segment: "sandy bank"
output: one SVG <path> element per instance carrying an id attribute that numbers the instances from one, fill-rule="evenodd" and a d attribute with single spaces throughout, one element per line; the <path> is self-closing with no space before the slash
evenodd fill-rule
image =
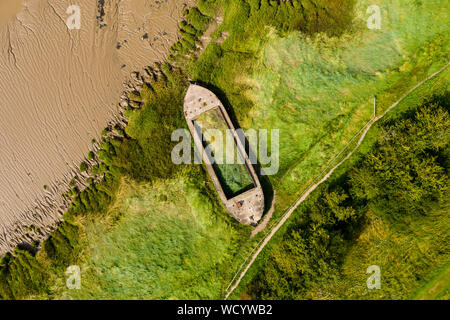
<path id="1" fill-rule="evenodd" d="M 177 40 L 177 24 L 185 7 L 194 4 L 194 0 L 168 0 L 164 1 L 134 0 L 123 1 L 117 0 L 96 1 L 92 0 L 24 0 L 22 9 L 16 0 L 1 1 L 0 9 L 0 111 L 0 254 L 21 242 L 46 236 L 48 227 L 58 222 L 66 206 L 59 194 L 65 191 L 78 166 L 92 146 L 91 139 L 98 139 L 102 129 L 117 114 L 119 98 L 123 90 L 123 83 L 129 79 L 130 72 L 165 59 L 170 45 Z M 81 10 L 81 29 L 69 30 L 66 25 L 68 6 L 77 4 Z M 34 231 L 30 226 L 41 229 L 42 233 Z"/>
<path id="2" fill-rule="evenodd" d="M 6 23 L 11 20 L 15 18 L 16 14 L 20 12 L 22 8 L 22 0 L 4 0 L 0 1 L 0 25 Z"/>

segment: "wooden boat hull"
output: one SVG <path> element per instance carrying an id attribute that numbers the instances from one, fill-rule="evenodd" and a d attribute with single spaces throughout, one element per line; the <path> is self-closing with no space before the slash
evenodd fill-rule
<path id="1" fill-rule="evenodd" d="M 223 105 L 216 95 L 206 88 L 193 84 L 191 84 L 186 94 L 184 102 L 184 112 L 187 123 L 196 146 L 202 155 L 202 159 L 222 202 L 233 217 L 241 223 L 251 225 L 256 225 L 261 218 L 264 210 L 264 196 L 260 182 L 252 165 L 242 141 L 240 139 Z M 198 119 L 207 112 L 215 112 L 220 115 L 225 123 L 229 133 L 232 135 L 235 146 L 243 161 L 242 165 L 247 171 L 252 183 L 250 187 L 235 195 L 230 195 L 226 190 L 224 181 L 217 176 L 218 169 L 210 155 L 205 151 L 204 138 L 198 127 L 196 127 L 196 119 Z"/>

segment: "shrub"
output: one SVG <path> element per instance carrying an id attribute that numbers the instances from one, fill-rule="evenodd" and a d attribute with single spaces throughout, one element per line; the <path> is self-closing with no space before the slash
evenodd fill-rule
<path id="1" fill-rule="evenodd" d="M 87 171 L 88 167 L 89 166 L 85 163 L 87 162 L 82 162 L 81 161 L 80 166 L 79 168 L 81 172 L 83 172 Z"/>

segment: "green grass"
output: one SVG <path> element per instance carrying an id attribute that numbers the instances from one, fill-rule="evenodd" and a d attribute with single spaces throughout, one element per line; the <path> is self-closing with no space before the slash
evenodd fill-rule
<path id="1" fill-rule="evenodd" d="M 341 18 L 337 22 L 348 26 L 336 34 L 329 33 L 326 27 L 316 29 L 306 22 L 301 31 L 285 30 L 275 17 L 279 16 L 283 10 L 269 9 L 263 6 L 257 10 L 251 0 L 247 6 L 241 1 L 230 1 L 225 7 L 224 21 L 217 31 L 230 33 L 224 44 L 211 43 L 199 59 L 191 68 L 192 79 L 213 87 L 228 107 L 241 127 L 257 129 L 280 129 L 280 169 L 277 175 L 269 177 L 271 182 L 277 190 L 279 208 L 286 208 L 368 120 L 373 114 L 373 96 L 378 95 L 378 112 L 385 109 L 412 86 L 447 62 L 449 49 L 447 15 L 443 7 L 450 6 L 444 1 L 424 1 L 355 1 L 353 7 L 345 2 L 336 7 L 329 1 L 325 6 L 330 10 L 334 8 Z M 382 12 L 382 30 L 369 30 L 366 26 L 366 8 L 372 4 L 379 4 Z M 308 10 L 309 5 L 303 4 L 304 10 Z M 354 15 L 349 19 L 348 12 Z"/>
<path id="2" fill-rule="evenodd" d="M 420 287 L 423 280 L 431 273 L 435 266 L 439 266 L 449 261 L 450 257 L 448 247 L 448 231 L 450 224 L 450 218 L 448 214 L 449 206 L 448 200 L 443 206 L 435 208 L 423 216 L 411 218 L 404 223 L 399 223 L 395 228 L 378 215 L 370 212 L 366 216 L 368 221 L 364 229 L 347 255 L 342 266 L 342 279 L 336 287 L 335 298 L 392 299 L 408 299 L 415 290 Z M 444 270 L 438 277 L 429 282 L 415 298 L 430 299 L 438 298 L 440 292 L 448 288 L 448 270 Z M 367 267 L 374 264 L 380 266 L 382 279 L 382 290 L 367 290 L 364 283 L 368 276 L 365 272 Z"/>
<path id="3" fill-rule="evenodd" d="M 377 1 L 384 13 L 382 30 L 373 31 L 365 28 L 365 10 L 370 2 L 358 1 L 354 9 L 356 14 L 352 29 L 339 37 L 330 37 L 323 34 L 312 37 L 294 32 L 283 38 L 270 31 L 252 75 L 244 74 L 233 81 L 249 86 L 245 93 L 254 106 L 240 121 L 243 127 L 271 129 L 280 129 L 280 173 L 271 179 L 274 184 L 279 186 L 280 201 L 284 201 L 284 194 L 292 195 L 303 189 L 324 166 L 373 115 L 373 96 L 378 96 L 378 112 L 380 113 L 398 98 L 409 88 L 447 62 L 449 49 L 447 15 L 441 9 L 445 2 L 429 1 L 417 7 L 414 1 Z"/>
<path id="4" fill-rule="evenodd" d="M 245 287 L 253 298 L 303 299 L 405 299 L 430 280 L 430 276 L 435 268 L 449 261 L 449 254 L 448 177 L 446 173 L 449 129 L 448 114 L 448 91 L 445 97 L 431 97 L 411 123 L 413 106 L 402 115 L 404 119 L 397 121 L 387 121 L 376 146 L 364 159 L 344 168 L 316 190 L 294 213 L 284 233 L 279 233 L 248 274 L 233 298 L 246 296 L 241 290 Z M 382 290 L 368 290 L 366 286 L 366 268 L 371 265 L 377 265 L 381 267 Z M 427 106 L 436 102 L 443 103 L 440 111 L 431 111 Z M 445 277 L 442 273 L 443 278 L 438 284 L 445 295 Z M 422 175 L 422 166 L 427 166 L 426 175 Z"/>
<path id="5" fill-rule="evenodd" d="M 254 29 L 260 18 L 252 5 L 246 6 L 243 1 L 230 1 L 225 7 L 225 19 L 218 32 L 229 32 L 229 38 L 221 45 L 212 42 L 199 59 L 191 65 L 190 73 L 194 80 L 213 87 L 235 119 L 243 128 L 266 129 L 280 129 L 280 173 L 270 179 L 277 192 L 277 209 L 275 219 L 321 170 L 327 163 L 367 121 L 372 115 L 372 97 L 377 94 L 379 112 L 386 108 L 412 86 L 444 64 L 448 59 L 448 45 L 446 16 L 442 1 L 427 2 L 420 5 L 411 1 L 379 1 L 383 14 L 383 26 L 381 30 L 372 31 L 365 28 L 365 10 L 370 3 L 366 1 L 357 1 L 353 10 L 356 14 L 349 30 L 343 29 L 339 35 L 315 33 L 310 29 L 303 33 L 290 31 L 263 21 L 269 27 Z M 230 262 L 231 269 L 235 269 L 251 247 L 242 243 L 244 249 Z"/>
<path id="6" fill-rule="evenodd" d="M 413 295 L 412 294 L 411 299 L 420 300 L 435 300 L 439 299 L 448 300 L 450 299 L 450 261 L 438 269 L 438 271 L 434 277 L 430 280 Z"/>
<path id="7" fill-rule="evenodd" d="M 236 228 L 230 226 L 221 208 L 217 208 L 205 190 L 194 185 L 182 177 L 168 181 L 151 184 L 145 183 L 141 184 L 128 180 L 123 180 L 116 201 L 111 208 L 106 219 L 98 219 L 85 222 L 86 244 L 81 258 L 82 280 L 82 289 L 63 292 L 62 298 L 84 299 L 220 299 L 228 262 L 234 254 L 241 235 Z"/>
<path id="8" fill-rule="evenodd" d="M 325 188 L 330 185 L 338 183 L 345 177 L 350 170 L 364 160 L 371 151 L 381 133 L 382 124 L 396 123 L 409 114 L 416 112 L 421 106 L 435 100 L 438 97 L 443 97 L 448 96 L 450 75 L 450 69 L 447 68 L 444 72 L 427 82 L 412 93 L 407 97 L 394 109 L 383 118 L 383 120 L 371 128 L 364 141 L 356 151 L 351 158 L 346 161 L 330 178 L 323 186 Z M 246 292 L 251 281 L 264 269 L 264 265 L 270 257 L 270 254 L 279 250 L 278 247 L 283 241 L 289 229 L 296 227 L 298 218 L 303 215 L 303 211 L 307 206 L 310 200 L 314 202 L 314 195 L 321 192 L 322 188 L 318 188 L 310 197 L 312 198 L 304 202 L 272 239 L 249 270 L 240 285 L 231 298 L 237 299 L 248 296 Z M 247 250 L 251 250 L 256 243 L 252 243 Z M 364 295 L 358 296 L 352 298 L 368 298 Z M 444 103 L 448 103 L 448 99 L 443 98 Z M 334 297 L 339 299 L 343 297 L 336 295 Z M 353 144 L 349 147 L 349 151 L 355 145 Z M 436 266 L 443 262 L 437 261 Z M 240 259 L 246 259 L 243 254 Z M 279 220 L 275 219 L 270 225 Z M 360 286 L 365 284 L 359 281 Z M 415 283 L 420 286 L 420 281 Z M 359 270 L 360 275 L 364 271 Z M 338 163 L 338 159 L 333 163 Z M 427 266 L 431 268 L 433 264 Z M 429 268 L 427 272 L 432 272 Z"/>
<path id="9" fill-rule="evenodd" d="M 281 214 L 372 115 L 372 97 L 377 95 L 379 113 L 388 107 L 410 88 L 449 61 L 448 1 L 386 0 L 365 1 L 315 0 L 274 2 L 253 0 L 200 0 L 198 8 L 186 12 L 186 21 L 180 24 L 184 38 L 171 48 L 171 61 L 183 68 L 181 73 L 171 71 L 168 65 L 161 66 L 162 75 L 132 99 L 143 103 L 142 109 L 127 112 L 130 121 L 121 138 L 105 141 L 98 155 L 103 164 L 91 169 L 99 175 L 105 174 L 103 180 L 80 194 L 76 190 L 73 204 L 64 218 L 71 222 L 55 233 L 35 257 L 17 250 L 17 257 L 1 264 L 0 296 L 21 298 L 33 296 L 62 298 L 140 298 L 155 299 L 221 298 L 234 272 L 262 235 L 248 241 L 248 228 L 238 225 L 224 210 L 205 174 L 190 176 L 196 170 L 190 167 L 176 167 L 170 160 L 170 132 L 185 125 L 181 108 L 188 77 L 211 88 L 223 102 L 235 124 L 247 129 L 280 129 L 280 172 L 269 179 L 278 196 L 273 220 L 279 218 Z M 427 285 L 441 287 L 439 277 L 429 280 L 426 274 L 446 261 L 430 260 L 418 279 L 399 281 L 408 278 L 422 256 L 414 253 L 414 245 L 436 249 L 438 245 L 434 237 L 424 238 L 436 228 L 437 235 L 443 231 L 430 220 L 418 220 L 411 229 L 420 233 L 416 241 L 406 232 L 395 234 L 387 225 L 373 242 L 395 263 L 384 260 L 382 268 L 393 284 L 386 296 L 403 298 L 421 286 L 428 292 Z M 368 262 L 367 257 L 360 257 L 371 244 L 362 241 L 354 246 L 345 263 L 348 279 L 333 288 L 336 297 L 364 297 L 364 290 L 349 285 L 364 278 L 359 263 Z M 223 15 L 224 20 L 213 36 L 215 40 L 225 33 L 229 36 L 221 45 L 213 40 L 197 60 L 193 55 L 196 43 L 213 15 Z M 420 105 L 423 98 L 442 88 L 449 75 L 448 71 L 435 81 L 428 83 L 398 107 L 405 109 Z M 251 268 L 235 298 L 264 265 L 265 260 L 281 241 L 286 230 L 298 221 L 289 221 Z M 340 177 L 371 150 L 381 131 L 379 126 L 372 128 L 361 148 L 334 176 Z M 65 265 L 77 263 L 82 265 L 82 291 L 64 290 Z M 368 30 L 365 25 L 367 6 L 378 3 L 382 10 L 382 30 Z M 408 249 L 412 257 L 405 262 L 394 260 L 403 249 Z M 383 235 L 393 235 L 388 243 Z M 375 293 L 373 297 L 383 298 L 382 293 Z"/>
<path id="10" fill-rule="evenodd" d="M 194 121 L 194 125 L 201 128 L 204 141 L 204 148 L 211 151 L 211 163 L 224 191 L 225 195 L 229 199 L 241 193 L 246 191 L 250 188 L 254 187 L 250 174 L 238 149 L 236 143 L 229 130 L 220 109 L 213 109 L 198 116 Z"/>
<path id="11" fill-rule="evenodd" d="M 238 1 L 230 1 L 225 11 L 224 22 L 219 28 L 219 32 L 228 32 L 229 36 L 222 45 L 211 43 L 199 59 L 191 68 L 192 79 L 211 86 L 229 109 L 241 127 L 257 129 L 280 129 L 280 169 L 279 174 L 268 178 L 277 192 L 276 209 L 272 219 L 276 220 L 370 118 L 373 113 L 373 96 L 377 96 L 378 115 L 402 96 L 407 90 L 449 61 L 448 13 L 441 8 L 450 6 L 446 1 L 356 1 L 353 8 L 345 11 L 354 13 L 348 28 L 341 28 L 339 34 L 318 33 L 311 29 L 285 31 L 277 22 L 269 23 L 259 16 L 261 22 L 252 20 L 259 14 L 252 5 L 248 7 Z M 378 3 L 382 11 L 382 30 L 370 30 L 366 28 L 367 6 Z M 373 142 L 378 134 L 377 129 L 373 128 L 367 139 Z M 253 26 L 266 23 L 255 34 Z M 367 152 L 372 146 L 368 142 L 361 149 Z M 420 95 L 407 100 L 421 100 Z M 232 266 L 237 269 L 239 262 Z M 425 94 L 432 92 L 432 87 Z"/>

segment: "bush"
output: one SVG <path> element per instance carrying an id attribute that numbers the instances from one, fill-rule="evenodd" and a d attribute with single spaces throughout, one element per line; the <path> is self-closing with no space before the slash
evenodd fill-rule
<path id="1" fill-rule="evenodd" d="M 38 294 L 47 293 L 49 289 L 47 282 L 49 275 L 43 267 L 32 254 L 24 250 L 16 248 L 14 251 L 13 255 L 8 257 L 7 265 L 0 268 L 0 299 L 22 299 L 31 294 Z"/>
<path id="2" fill-rule="evenodd" d="M 211 18 L 204 15 L 196 8 L 195 7 L 193 8 L 188 10 L 187 14 L 185 15 L 187 20 L 194 28 L 202 33 L 205 32 L 208 26 L 211 21 Z"/>
<path id="3" fill-rule="evenodd" d="M 85 162 L 81 162 L 80 166 L 79 168 L 81 172 L 84 172 L 88 170 L 88 166 Z"/>

